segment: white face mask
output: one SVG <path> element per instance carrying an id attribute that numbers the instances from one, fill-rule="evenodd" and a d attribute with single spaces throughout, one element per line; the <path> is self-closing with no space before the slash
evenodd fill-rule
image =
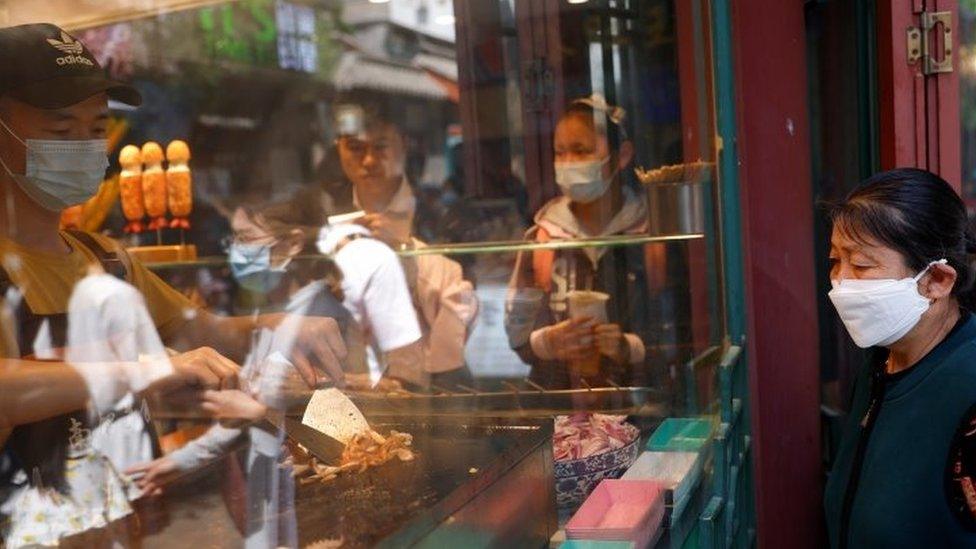
<path id="1" fill-rule="evenodd" d="M 51 140 L 21 139 L 0 119 L 0 125 L 26 147 L 26 166 L 24 174 L 15 174 L 0 156 L 0 165 L 30 198 L 49 211 L 59 211 L 69 206 L 85 202 L 96 193 L 108 167 L 107 139 L 79 140 Z"/>
<path id="2" fill-rule="evenodd" d="M 918 276 L 898 280 L 892 279 L 865 280 L 854 279 L 832 280 L 833 289 L 828 294 L 856 345 L 862 348 L 877 346 L 890 346 L 904 337 L 919 321 L 930 305 L 930 301 L 918 292 L 918 282 L 934 264 L 948 264 L 946 259 L 930 263 Z"/>
<path id="3" fill-rule="evenodd" d="M 609 155 L 606 159 L 600 160 L 573 162 L 559 162 L 554 164 L 555 178 L 563 194 L 575 202 L 582 203 L 591 203 L 604 195 L 612 182 L 613 176 L 606 179 L 603 175 L 603 168 L 610 160 Z"/>

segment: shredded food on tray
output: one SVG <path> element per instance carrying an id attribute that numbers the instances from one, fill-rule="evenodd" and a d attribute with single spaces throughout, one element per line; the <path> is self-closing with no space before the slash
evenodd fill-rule
<path id="1" fill-rule="evenodd" d="M 580 459 L 621 448 L 634 441 L 640 433 L 635 426 L 626 422 L 626 416 L 580 413 L 569 416 L 556 416 L 553 441 L 554 443 L 554 460 L 561 461 Z"/>
<path id="2" fill-rule="evenodd" d="M 381 465 L 396 458 L 403 462 L 412 461 L 416 456 L 411 448 L 413 439 L 411 434 L 392 431 L 385 437 L 372 429 L 353 436 L 347 444 L 342 454 L 339 465 L 329 465 L 321 462 L 299 445 L 295 445 L 298 451 L 292 452 L 294 475 L 299 478 L 301 484 L 332 481 L 342 473 L 361 473 L 372 467 Z"/>

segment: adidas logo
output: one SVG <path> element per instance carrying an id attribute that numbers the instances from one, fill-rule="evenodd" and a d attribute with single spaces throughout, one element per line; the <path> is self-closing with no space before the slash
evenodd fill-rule
<path id="1" fill-rule="evenodd" d="M 62 31 L 61 36 L 61 40 L 53 39 L 50 38 L 46 41 L 53 47 L 64 53 L 71 55 L 78 55 L 82 53 L 83 49 L 83 45 L 78 41 L 74 39 L 66 33 Z"/>
<path id="2" fill-rule="evenodd" d="M 81 43 L 62 31 L 61 36 L 61 40 L 49 38 L 47 41 L 50 45 L 59 51 L 68 54 L 67 55 L 56 59 L 56 63 L 60 66 L 80 64 L 90 66 L 94 65 L 93 61 L 82 55 L 83 47 Z"/>
<path id="3" fill-rule="evenodd" d="M 56 59 L 57 64 L 61 66 L 78 64 L 82 64 L 91 66 L 95 64 L 89 59 L 80 55 L 68 55 L 70 56 L 60 57 Z"/>

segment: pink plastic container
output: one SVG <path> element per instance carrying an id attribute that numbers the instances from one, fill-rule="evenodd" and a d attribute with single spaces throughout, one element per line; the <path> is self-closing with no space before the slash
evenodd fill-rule
<path id="1" fill-rule="evenodd" d="M 665 486 L 655 481 L 637 480 L 608 480 L 601 482 L 567 524 L 566 531 L 568 539 L 632 541 L 638 549 L 648 546 L 660 529 L 665 510 L 664 499 Z"/>

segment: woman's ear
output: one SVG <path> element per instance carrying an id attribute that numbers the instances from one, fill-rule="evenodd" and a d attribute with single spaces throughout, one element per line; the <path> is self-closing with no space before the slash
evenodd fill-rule
<path id="1" fill-rule="evenodd" d="M 951 265 L 945 264 L 935 264 L 930 267 L 926 275 L 919 281 L 920 292 L 924 297 L 934 300 L 950 296 L 958 277 L 958 273 Z"/>
<path id="2" fill-rule="evenodd" d="M 619 145 L 618 169 L 622 171 L 630 165 L 634 158 L 635 149 L 634 151 L 633 141 L 625 140 Z"/>

